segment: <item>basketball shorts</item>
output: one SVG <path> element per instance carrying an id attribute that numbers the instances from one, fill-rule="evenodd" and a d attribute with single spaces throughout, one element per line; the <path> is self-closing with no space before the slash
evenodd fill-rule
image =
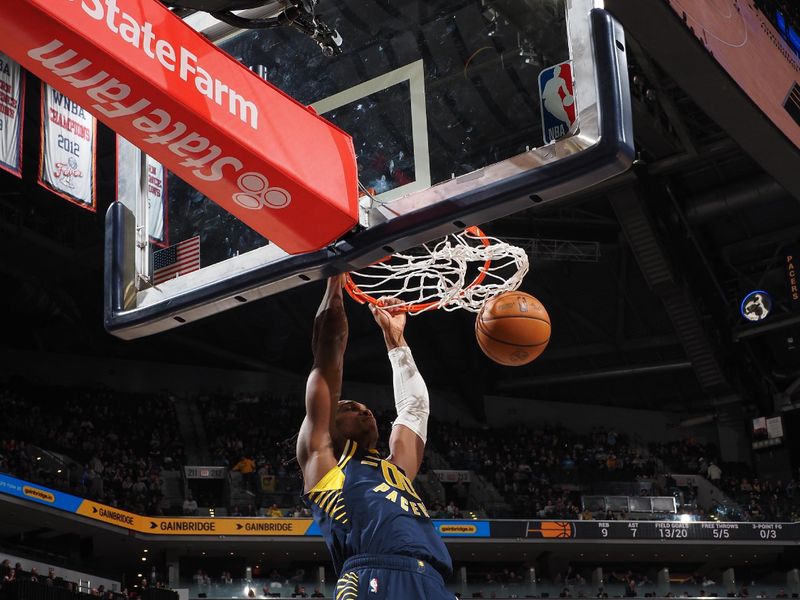
<path id="1" fill-rule="evenodd" d="M 335 600 L 454 600 L 454 594 L 446 590 L 441 574 L 426 562 L 414 558 L 396 555 L 369 555 L 364 554 L 351 557 L 344 562 L 341 576 L 337 582 L 334 595 Z"/>

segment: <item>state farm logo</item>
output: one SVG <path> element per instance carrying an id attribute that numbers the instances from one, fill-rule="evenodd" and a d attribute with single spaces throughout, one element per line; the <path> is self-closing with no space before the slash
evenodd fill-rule
<path id="1" fill-rule="evenodd" d="M 238 179 L 237 184 L 242 191 L 233 195 L 233 199 L 239 206 L 251 210 L 257 210 L 261 208 L 279 209 L 287 207 L 291 202 L 291 195 L 287 190 L 276 187 L 270 187 L 268 179 L 262 174 L 254 172 L 243 173 Z"/>

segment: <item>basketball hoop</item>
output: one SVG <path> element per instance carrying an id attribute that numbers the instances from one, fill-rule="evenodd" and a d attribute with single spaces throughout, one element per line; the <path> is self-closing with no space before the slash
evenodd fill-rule
<path id="1" fill-rule="evenodd" d="M 379 304 L 378 299 L 386 296 L 400 299 L 404 303 L 397 305 L 412 314 L 438 309 L 449 311 L 460 309 L 478 312 L 486 300 L 505 292 L 518 289 L 529 267 L 528 256 L 523 249 L 488 236 L 477 227 L 469 227 L 463 232 L 450 235 L 442 240 L 420 246 L 406 253 L 397 253 L 358 271 L 345 274 L 345 289 L 352 298 L 361 303 Z"/>

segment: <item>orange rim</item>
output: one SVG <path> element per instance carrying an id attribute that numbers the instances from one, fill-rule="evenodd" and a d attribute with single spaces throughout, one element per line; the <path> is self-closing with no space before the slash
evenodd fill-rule
<path id="1" fill-rule="evenodd" d="M 345 277 L 344 288 L 351 297 L 356 301 L 362 304 L 367 303 L 378 306 L 380 305 L 379 300 L 360 289 L 353 279 L 350 272 L 346 272 Z M 400 308 L 407 312 L 414 313 L 439 308 L 437 300 L 418 304 L 411 303 Z M 464 287 L 459 294 L 461 296 L 469 289 L 480 284 L 486 278 L 486 270 L 488 270 L 491 264 L 491 259 L 488 259 L 484 262 L 483 267 L 470 284 Z M 491 245 L 490 241 L 482 230 L 476 226 L 472 226 L 465 229 L 465 232 L 480 239 L 485 248 Z M 387 256 L 372 264 L 376 264 L 387 261 L 391 256 Z"/>

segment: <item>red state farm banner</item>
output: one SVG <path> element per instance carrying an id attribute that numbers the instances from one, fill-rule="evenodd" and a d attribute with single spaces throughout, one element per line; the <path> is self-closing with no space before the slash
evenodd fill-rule
<path id="1" fill-rule="evenodd" d="M 20 65 L 4 54 L 0 52 L 0 168 L 20 177 L 22 173 L 22 142 L 25 78 L 25 74 Z"/>
<path id="2" fill-rule="evenodd" d="M 0 35 L 10 55 L 27 69 L 63 92 L 177 175 L 286 251 L 296 253 L 320 249 L 358 224 L 357 172 L 352 138 L 253 73 L 198 34 L 156 0 L 7 0 L 0 2 Z"/>
<path id="3" fill-rule="evenodd" d="M 41 95 L 41 142 L 39 175 L 38 180 L 39 184 L 65 199 L 91 211 L 96 211 L 95 174 L 96 146 L 96 121 L 94 117 L 55 88 L 43 83 Z"/>

